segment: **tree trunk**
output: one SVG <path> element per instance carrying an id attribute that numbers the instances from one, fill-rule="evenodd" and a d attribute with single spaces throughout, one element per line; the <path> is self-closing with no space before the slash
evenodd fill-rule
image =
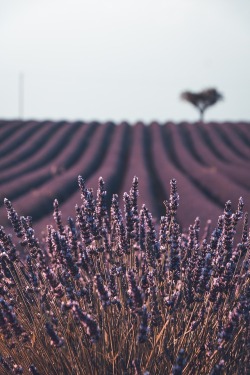
<path id="1" fill-rule="evenodd" d="M 204 118 L 204 110 L 200 109 L 200 122 L 203 122 Z"/>

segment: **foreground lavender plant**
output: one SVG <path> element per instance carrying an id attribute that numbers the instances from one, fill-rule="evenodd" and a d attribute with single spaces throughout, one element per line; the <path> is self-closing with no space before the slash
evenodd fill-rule
<path id="1" fill-rule="evenodd" d="M 0 373 L 5 374 L 64 375 L 135 374 L 198 374 L 250 374 L 250 250 L 247 212 L 243 215 L 243 201 L 241 197 L 237 210 L 233 212 L 231 202 L 226 202 L 225 209 L 214 229 L 209 221 L 203 235 L 198 217 L 189 228 L 189 233 L 182 233 L 176 218 L 179 201 L 176 181 L 171 179 L 169 199 L 165 202 L 166 214 L 161 217 L 159 233 L 155 229 L 152 216 L 146 206 L 138 207 L 138 178 L 134 178 L 130 192 L 124 194 L 124 217 L 118 203 L 118 196 L 114 195 L 111 202 L 106 202 L 105 182 L 100 177 L 96 198 L 92 189 L 87 188 L 80 175 L 78 181 L 81 192 L 82 205 L 76 207 L 76 216 L 64 224 L 58 201 L 54 200 L 54 213 L 55 227 L 48 226 L 46 242 L 40 244 L 36 237 L 31 218 L 20 217 L 7 198 L 4 202 L 17 239 L 16 243 L 4 228 L 0 226 Z M 243 216 L 242 234 L 239 235 L 239 222 Z M 242 240 L 239 244 L 234 243 L 236 235 Z"/>

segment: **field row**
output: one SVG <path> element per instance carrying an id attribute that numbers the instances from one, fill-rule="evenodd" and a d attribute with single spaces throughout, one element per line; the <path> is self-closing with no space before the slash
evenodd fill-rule
<path id="1" fill-rule="evenodd" d="M 180 196 L 179 221 L 183 228 L 187 228 L 194 220 L 196 216 L 200 217 L 203 227 L 209 218 L 215 223 L 227 200 L 231 199 L 234 209 L 241 195 L 245 202 L 245 209 L 250 212 L 250 178 L 249 174 L 250 156 L 250 124 L 246 123 L 175 124 L 171 123 L 161 124 L 153 123 L 148 126 L 140 122 L 132 126 L 125 122 L 118 125 L 110 122 L 101 124 L 96 122 L 87 123 L 81 122 L 70 123 L 66 122 L 36 122 L 0 121 L 0 211 L 1 225 L 8 226 L 7 215 L 2 201 L 6 197 L 11 200 L 19 214 L 32 216 L 37 232 L 45 229 L 46 225 L 53 222 L 52 211 L 54 198 L 58 199 L 64 220 L 69 216 L 74 216 L 74 208 L 76 203 L 80 204 L 80 194 L 77 183 L 77 176 L 82 174 L 88 187 L 97 188 L 98 179 L 101 175 L 105 179 L 109 203 L 114 192 L 119 194 L 121 207 L 123 193 L 130 190 L 133 176 L 139 176 L 139 205 L 146 204 L 157 221 L 165 211 L 164 200 L 168 199 L 170 178 L 176 178 Z"/>

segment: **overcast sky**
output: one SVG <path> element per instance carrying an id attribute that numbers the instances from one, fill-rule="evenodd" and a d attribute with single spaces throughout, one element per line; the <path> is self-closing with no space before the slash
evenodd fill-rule
<path id="1" fill-rule="evenodd" d="M 24 74 L 24 119 L 53 119 L 115 121 L 127 120 L 133 122 L 140 120 L 147 122 L 154 120 L 163 121 L 194 121 L 199 117 L 194 108 L 179 99 L 180 93 L 184 90 L 198 91 L 208 87 L 214 87 L 224 94 L 225 100 L 207 111 L 206 120 L 250 120 L 250 0 L 0 0 L 0 118 L 17 118 L 19 113 L 18 98 L 18 85 L 20 72 Z"/>

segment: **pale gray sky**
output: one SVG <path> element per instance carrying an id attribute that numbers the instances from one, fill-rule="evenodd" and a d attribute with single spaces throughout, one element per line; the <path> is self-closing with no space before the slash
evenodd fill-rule
<path id="1" fill-rule="evenodd" d="M 126 120 L 133 122 L 140 120 L 147 122 L 152 120 L 165 121 L 197 120 L 198 114 L 193 107 L 179 99 L 179 94 L 184 90 L 199 91 L 204 88 L 215 87 L 224 94 L 225 100 L 207 111 L 206 120 L 250 120 L 250 0 L 0 0 L 0 118 L 16 118 L 18 114 L 18 78 L 21 71 L 24 75 L 24 119 L 54 119 L 116 121 Z"/>

